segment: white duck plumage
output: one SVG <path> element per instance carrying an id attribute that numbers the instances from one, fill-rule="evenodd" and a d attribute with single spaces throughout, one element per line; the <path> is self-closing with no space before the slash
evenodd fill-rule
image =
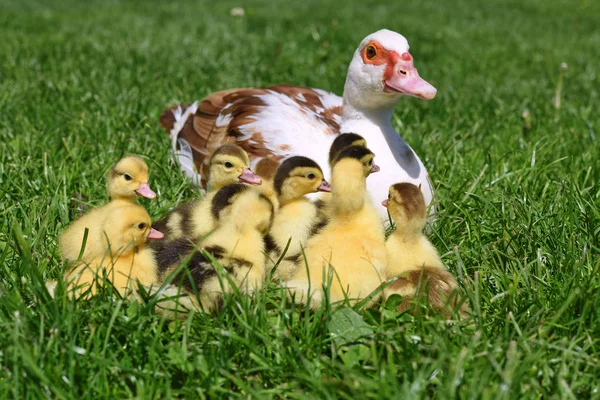
<path id="1" fill-rule="evenodd" d="M 382 218 L 387 220 L 387 210 L 378 203 L 387 197 L 389 187 L 396 182 L 408 182 L 420 186 L 428 206 L 433 198 L 433 190 L 425 167 L 411 147 L 400 137 L 391 124 L 391 117 L 400 96 L 407 95 L 429 100 L 435 97 L 436 89 L 419 77 L 410 54 L 407 40 L 398 33 L 383 29 L 366 37 L 355 52 L 348 70 L 343 98 L 322 90 L 283 85 L 279 85 L 261 89 L 231 89 L 214 93 L 184 109 L 178 107 L 168 110 L 161 116 L 161 122 L 171 135 L 173 147 L 187 176 L 195 182 L 205 182 L 206 164 L 211 153 L 224 143 L 237 143 L 249 154 L 252 168 L 263 158 L 268 157 L 278 161 L 297 155 L 311 158 L 321 166 L 327 179 L 331 178 L 328 163 L 328 149 L 338 133 L 353 132 L 363 135 L 382 170 L 368 179 L 368 189 Z M 193 172 L 192 159 L 199 173 Z"/>

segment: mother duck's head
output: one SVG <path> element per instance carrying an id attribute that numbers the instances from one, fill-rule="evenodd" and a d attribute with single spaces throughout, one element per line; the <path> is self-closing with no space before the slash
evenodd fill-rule
<path id="1" fill-rule="evenodd" d="M 430 84 L 419 76 L 418 72 L 414 65 L 412 56 L 409 52 L 409 46 L 407 40 L 402 35 L 386 29 L 382 29 L 369 35 L 364 38 L 355 52 L 349 68 L 344 92 L 345 101 L 350 101 L 354 107 L 366 109 L 373 109 L 385 107 L 388 105 L 393 107 L 399 97 L 405 95 L 430 100 L 435 97 L 437 90 Z"/>

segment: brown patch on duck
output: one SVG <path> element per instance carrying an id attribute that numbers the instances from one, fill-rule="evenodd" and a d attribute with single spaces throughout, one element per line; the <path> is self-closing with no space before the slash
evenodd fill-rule
<path id="1" fill-rule="evenodd" d="M 468 310 L 468 307 L 462 300 L 457 289 L 458 285 L 453 275 L 445 269 L 433 267 L 425 266 L 401 276 L 386 289 L 392 293 L 396 291 L 406 293 L 407 289 L 415 289 L 415 296 L 405 296 L 401 304 L 397 307 L 397 311 L 401 312 L 408 311 L 413 311 L 413 299 L 427 296 L 427 301 L 432 310 L 436 312 L 444 312 L 447 317 L 451 316 L 446 306 L 456 310 L 458 304 L 461 304 L 457 311 L 463 316 Z"/>
<path id="2" fill-rule="evenodd" d="M 334 106 L 336 107 L 327 108 L 323 113 L 323 114 L 326 119 L 335 121 L 335 116 L 337 116 L 341 117 L 342 113 L 342 106 Z M 337 130 L 339 131 L 339 124 Z"/>
<path id="3" fill-rule="evenodd" d="M 269 181 L 273 180 L 276 172 L 280 165 L 278 161 L 273 159 L 269 157 L 265 157 L 260 160 L 256 165 L 254 169 L 256 174 L 265 180 Z"/>
<path id="4" fill-rule="evenodd" d="M 207 157 L 223 144 L 236 143 L 247 152 L 250 160 L 267 157 L 279 160 L 284 156 L 277 156 L 275 150 L 290 151 L 283 148 L 271 149 L 265 146 L 265 142 L 261 132 L 251 132 L 251 137 L 243 141 L 239 138 L 249 135 L 247 125 L 256 121 L 255 117 L 267 104 L 258 96 L 269 94 L 273 92 L 287 96 L 299 105 L 301 111 L 309 110 L 314 117 L 326 125 L 325 134 L 338 134 L 340 126 L 335 119 L 336 115 L 341 116 L 341 106 L 325 108 L 318 93 L 312 89 L 287 85 L 277 85 L 260 89 L 247 88 L 243 89 L 238 88 L 215 92 L 204 98 L 199 102 L 197 111 L 186 120 L 179 135 L 189 143 L 193 152 L 194 162 L 205 183 L 208 162 Z M 160 123 L 168 132 L 173 128 L 175 121 L 173 112 L 178 107 L 172 107 L 161 114 Z M 227 123 L 217 126 L 217 119 L 221 116 L 231 118 Z"/>

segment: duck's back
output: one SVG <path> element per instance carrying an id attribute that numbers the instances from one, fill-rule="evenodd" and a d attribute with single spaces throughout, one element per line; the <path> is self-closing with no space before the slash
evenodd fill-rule
<path id="1" fill-rule="evenodd" d="M 268 157 L 278 161 L 293 155 L 302 155 L 312 158 L 323 167 L 327 165 L 327 154 L 330 144 L 338 133 L 341 120 L 342 97 L 321 90 L 285 85 L 277 85 L 260 89 L 231 89 L 213 93 L 197 103 L 192 104 L 183 112 L 178 108 L 170 109 L 164 112 L 161 118 L 161 123 L 173 136 L 185 139 L 190 145 L 196 167 L 204 177 L 209 154 L 225 143 L 236 143 L 247 152 L 254 167 L 262 158 Z"/>

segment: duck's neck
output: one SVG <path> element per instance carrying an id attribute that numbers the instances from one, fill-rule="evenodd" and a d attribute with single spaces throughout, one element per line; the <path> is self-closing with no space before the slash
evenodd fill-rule
<path id="1" fill-rule="evenodd" d="M 399 98 L 395 97 L 376 99 L 369 99 L 362 96 L 347 83 L 345 87 L 340 132 L 353 132 L 359 134 L 365 138 L 369 147 L 374 147 L 380 145 L 384 140 L 390 149 L 397 149 L 398 151 L 408 146 L 395 130 L 392 125 L 391 120 L 395 107 Z"/>

